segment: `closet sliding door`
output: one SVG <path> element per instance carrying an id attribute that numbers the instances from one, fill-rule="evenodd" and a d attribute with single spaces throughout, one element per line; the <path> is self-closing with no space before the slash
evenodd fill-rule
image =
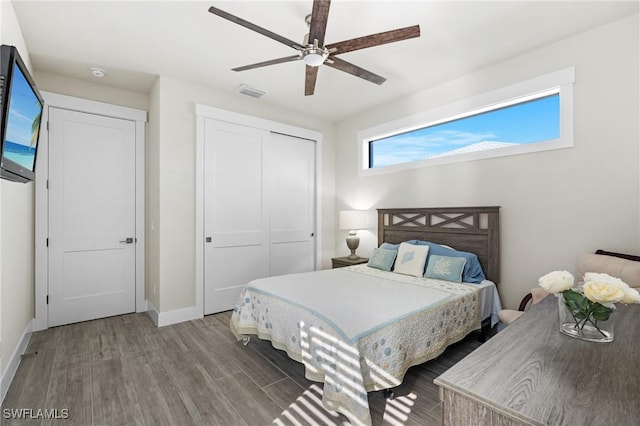
<path id="1" fill-rule="evenodd" d="M 270 211 L 270 275 L 276 275 L 310 271 L 314 270 L 315 190 L 315 142 L 286 135 L 271 133 L 269 140 L 268 161 L 266 179 Z"/>
<path id="2" fill-rule="evenodd" d="M 204 231 L 205 237 L 203 254 L 204 268 L 204 315 L 233 309 L 243 287 L 253 279 L 295 272 L 305 272 L 314 270 L 315 245 L 315 142 L 248 126 L 205 118 L 204 165 Z"/>
<path id="3" fill-rule="evenodd" d="M 204 214 L 205 248 L 204 253 L 205 301 L 205 315 L 231 309 L 235 303 L 241 289 L 248 281 L 269 275 L 269 257 L 268 220 L 262 188 L 263 172 L 263 147 L 269 135 L 268 131 L 212 120 L 205 120 L 205 151 Z"/>

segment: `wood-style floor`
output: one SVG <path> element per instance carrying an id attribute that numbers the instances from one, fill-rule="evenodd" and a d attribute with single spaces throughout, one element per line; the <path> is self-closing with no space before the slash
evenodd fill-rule
<path id="1" fill-rule="evenodd" d="M 228 327 L 230 313 L 222 313 L 197 320 L 160 328 L 156 328 L 146 314 L 132 314 L 58 327 L 33 334 L 26 353 L 38 353 L 23 359 L 2 406 L 0 421 L 1 425 L 26 424 L 31 425 L 57 423 L 66 425 L 270 425 L 348 425 L 346 418 L 324 410 L 321 404 L 322 385 L 305 379 L 302 365 L 289 359 L 284 352 L 276 350 L 267 342 L 253 338 L 247 347 L 235 340 Z M 390 401 L 384 399 L 381 392 L 370 392 L 369 399 L 374 425 L 441 425 L 441 409 L 437 388 L 432 380 L 480 345 L 475 333 L 448 348 L 446 352 L 436 359 L 410 369 L 402 385 L 395 389 L 396 398 Z M 65 420 L 24 420 L 7 419 L 7 409 L 32 409 L 31 417 L 37 417 L 38 409 L 67 409 L 69 417 Z"/>

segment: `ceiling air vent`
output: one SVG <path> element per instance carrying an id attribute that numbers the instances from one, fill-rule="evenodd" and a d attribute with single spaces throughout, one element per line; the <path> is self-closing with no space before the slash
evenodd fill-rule
<path id="1" fill-rule="evenodd" d="M 249 86 L 245 84 L 241 84 L 237 90 L 238 92 L 255 98 L 259 98 L 265 94 L 266 92 L 253 87 Z"/>

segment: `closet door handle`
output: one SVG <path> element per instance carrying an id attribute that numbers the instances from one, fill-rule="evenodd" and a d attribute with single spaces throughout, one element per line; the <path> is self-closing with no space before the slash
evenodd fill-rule
<path id="1" fill-rule="evenodd" d="M 118 241 L 121 243 L 131 244 L 134 243 L 134 238 L 132 237 L 128 237 L 124 240 Z"/>

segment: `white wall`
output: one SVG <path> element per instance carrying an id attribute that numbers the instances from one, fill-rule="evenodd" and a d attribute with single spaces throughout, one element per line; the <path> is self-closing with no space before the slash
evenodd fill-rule
<path id="1" fill-rule="evenodd" d="M 149 106 L 149 94 L 111 87 L 101 84 L 69 77 L 54 73 L 41 71 L 35 71 L 32 75 L 40 91 L 46 91 L 117 105 L 144 110 L 148 110 Z"/>
<path id="2" fill-rule="evenodd" d="M 159 237 L 160 233 L 159 224 L 159 194 L 160 190 L 159 181 L 160 177 L 159 164 L 160 104 L 160 79 L 157 79 L 149 95 L 148 128 L 147 137 L 145 170 L 146 174 L 146 256 L 146 296 L 156 309 L 159 309 L 159 302 L 160 244 Z"/>
<path id="3" fill-rule="evenodd" d="M 477 72 L 346 119 L 337 125 L 337 138 L 340 154 L 336 160 L 336 210 L 348 207 L 364 208 L 493 205 L 501 206 L 501 281 L 499 287 L 504 306 L 515 307 L 524 294 L 537 285 L 537 278 L 549 271 L 557 269 L 575 270 L 577 254 L 601 248 L 616 251 L 639 253 L 640 246 L 639 105 L 639 47 L 638 14 L 489 67 Z M 575 65 L 575 147 L 568 149 L 431 167 L 373 176 L 358 176 L 357 131 L 564 68 Z M 375 245 L 374 231 L 364 236 L 359 253 L 367 256 Z M 337 232 L 336 253 L 347 254 L 343 232 Z"/>
<path id="4" fill-rule="evenodd" d="M 34 258 L 35 254 L 34 235 L 34 183 L 21 184 L 7 181 L 3 179 L 0 183 L 0 291 L 1 296 L 0 321 L 0 372 L 4 376 L 10 358 L 18 346 L 24 331 L 29 328 L 30 322 L 34 316 Z M 25 43 L 11 2 L 1 1 L 0 5 L 1 11 L 1 24 L 0 43 L 16 46 L 28 68 L 32 69 Z"/>
<path id="5" fill-rule="evenodd" d="M 158 138 L 150 138 L 149 150 L 160 157 L 158 170 L 149 171 L 149 181 L 158 184 L 158 205 L 149 205 L 148 217 L 150 222 L 157 220 L 156 227 L 159 237 L 157 241 L 150 240 L 148 254 L 157 253 L 158 259 L 148 259 L 149 264 L 158 264 L 159 312 L 167 312 L 195 306 L 194 284 L 195 280 L 195 148 L 196 130 L 195 105 L 199 103 L 323 132 L 322 167 L 318 180 L 321 186 L 323 229 L 319 230 L 322 243 L 322 263 L 325 268 L 329 266 L 334 247 L 333 218 L 334 214 L 333 137 L 333 126 L 301 112 L 271 106 L 263 99 L 254 99 L 238 94 L 230 94 L 193 84 L 161 76 L 159 80 L 159 102 L 158 109 L 159 131 Z"/>

